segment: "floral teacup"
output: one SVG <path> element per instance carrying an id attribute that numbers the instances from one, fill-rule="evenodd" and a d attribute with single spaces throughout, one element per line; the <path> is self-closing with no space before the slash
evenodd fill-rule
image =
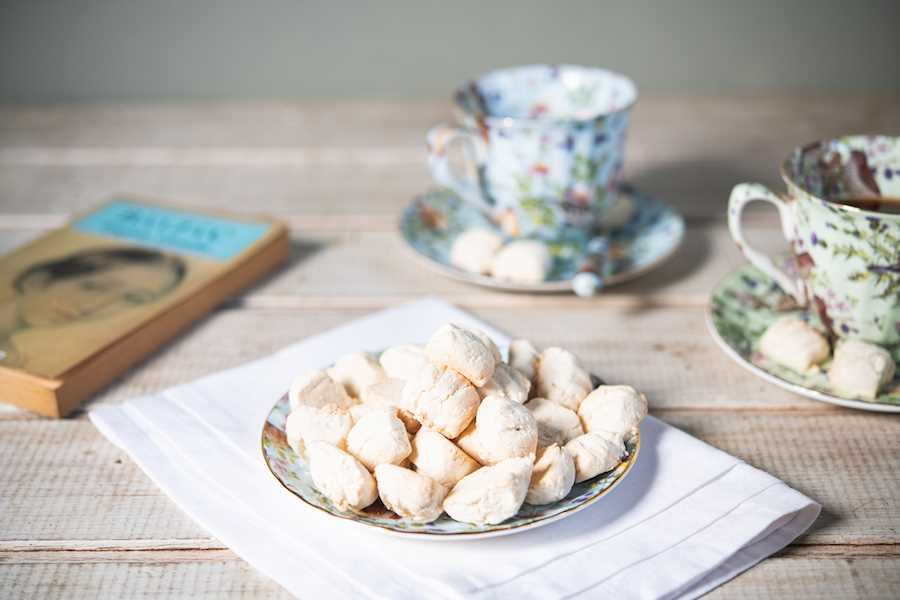
<path id="1" fill-rule="evenodd" d="M 604 211 L 612 202 L 623 164 L 623 149 L 630 109 L 638 96 L 634 84 L 624 76 L 606 70 L 564 65 L 534 65 L 494 71 L 458 89 L 455 95 L 455 109 L 460 126 L 439 125 L 428 132 L 429 166 L 435 179 L 487 213 L 510 235 L 553 237 L 568 226 L 588 231 L 601 224 Z M 471 167 L 468 175 L 458 175 L 451 170 L 447 155 L 448 145 L 463 140 L 464 155 Z"/>
<path id="2" fill-rule="evenodd" d="M 796 148 L 781 166 L 781 174 L 789 193 L 783 197 L 758 184 L 739 184 L 731 193 L 728 215 L 730 233 L 747 259 L 755 266 L 770 276 L 801 306 L 808 306 L 814 309 L 832 337 L 857 338 L 885 346 L 894 346 L 900 342 L 900 213 L 896 212 L 900 196 L 900 138 L 880 136 L 849 136 Z M 744 206 L 755 199 L 770 202 L 779 209 L 784 236 L 790 242 L 794 261 L 789 272 L 777 267 L 772 259 L 748 246 L 741 230 L 741 213 Z"/>

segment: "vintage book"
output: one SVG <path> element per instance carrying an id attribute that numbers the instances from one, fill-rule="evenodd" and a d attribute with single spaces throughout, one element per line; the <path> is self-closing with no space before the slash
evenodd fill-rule
<path id="1" fill-rule="evenodd" d="M 77 218 L 67 225 L 0 258 L 0 400 L 52 417 L 66 416 L 81 402 L 195 320 L 284 261 L 289 253 L 289 236 L 284 224 L 270 219 L 181 208 L 139 199 L 118 197 Z"/>

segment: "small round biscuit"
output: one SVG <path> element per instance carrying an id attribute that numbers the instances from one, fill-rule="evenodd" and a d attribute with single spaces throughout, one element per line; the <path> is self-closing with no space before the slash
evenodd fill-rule
<path id="1" fill-rule="evenodd" d="M 828 380 L 834 388 L 852 397 L 859 397 L 869 400 L 874 400 L 882 387 L 889 383 L 893 378 L 896 367 L 890 352 L 884 348 L 857 339 L 849 339 L 838 342 L 828 373 Z"/>
<path id="2" fill-rule="evenodd" d="M 348 409 L 354 402 L 347 393 L 343 386 L 332 380 L 324 370 L 309 370 L 302 373 L 293 380 L 289 389 L 289 399 L 292 410 L 301 405 L 322 407 L 320 406 L 334 405 Z"/>
<path id="3" fill-rule="evenodd" d="M 363 404 L 378 407 L 396 407 L 398 416 L 404 424 L 409 433 L 414 433 L 419 429 L 420 425 L 411 412 L 402 407 L 402 392 L 406 382 L 400 379 L 389 378 L 382 381 L 374 383 L 363 389 L 360 399 Z"/>
<path id="4" fill-rule="evenodd" d="M 457 437 L 473 420 L 480 400 L 477 391 L 465 377 L 451 369 L 429 365 L 415 377 L 406 382 L 402 395 L 402 406 L 410 411 L 423 426 L 436 430 L 449 439 Z"/>
<path id="5" fill-rule="evenodd" d="M 486 397 L 478 408 L 476 418 L 476 433 L 482 454 L 491 465 L 509 458 L 522 457 L 533 457 L 537 447 L 538 437 L 537 423 L 529 410 L 522 405 L 505 397 L 496 395 Z"/>
<path id="6" fill-rule="evenodd" d="M 412 453 L 408 457 L 418 472 L 431 478 L 449 489 L 453 487 L 460 479 L 479 468 L 479 464 L 456 445 L 438 432 L 421 428 L 412 440 Z"/>
<path id="7" fill-rule="evenodd" d="M 374 470 L 375 466 L 379 464 L 398 464 L 408 457 L 411 451 L 411 446 L 405 426 L 396 415 L 384 410 L 377 410 L 361 418 L 353 427 L 347 435 L 347 450 L 370 470 Z"/>
<path id="8" fill-rule="evenodd" d="M 286 436 L 289 444 L 299 456 L 304 456 L 305 450 L 305 445 L 315 441 L 324 441 L 342 449 L 346 447 L 346 437 L 353 425 L 351 414 L 348 410 L 335 405 L 329 405 L 321 407 L 300 405 L 288 415 L 285 426 Z"/>
<path id="9" fill-rule="evenodd" d="M 431 363 L 437 366 L 453 369 L 471 382 L 474 386 L 482 386 L 488 381 L 494 371 L 496 363 L 493 350 L 489 347 L 473 332 L 453 324 L 445 324 L 434 333 L 426 346 L 425 351 Z"/>
<path id="10" fill-rule="evenodd" d="M 580 365 L 574 354 L 558 347 L 552 347 L 544 350 L 540 356 L 535 377 L 535 395 L 557 402 L 573 411 L 577 411 L 580 402 L 589 394 L 593 387 L 589 374 Z"/>
<path id="11" fill-rule="evenodd" d="M 385 412 L 393 416 L 399 416 L 397 407 L 391 406 L 380 406 L 363 403 L 358 403 L 350 407 L 349 412 L 354 425 L 368 415 L 378 412 Z"/>
<path id="12" fill-rule="evenodd" d="M 340 449 L 323 441 L 314 441 L 307 445 L 310 474 L 316 488 L 340 510 L 360 511 L 374 502 L 378 496 L 375 480 L 366 468 L 355 457 Z"/>
<path id="13" fill-rule="evenodd" d="M 534 465 L 529 488 L 526 498 L 526 502 L 533 505 L 540 505 L 552 503 L 562 499 L 568 494 L 575 482 L 576 473 L 574 461 L 570 454 L 555 443 L 538 451 Z"/>
<path id="14" fill-rule="evenodd" d="M 401 345 L 391 347 L 382 352 L 379 358 L 379 362 L 388 377 L 403 380 L 407 380 L 413 377 L 429 363 L 423 347 L 414 345 Z"/>
<path id="15" fill-rule="evenodd" d="M 552 257 L 546 245 L 538 240 L 523 239 L 511 242 L 498 251 L 493 260 L 490 273 L 496 278 L 521 283 L 536 283 L 543 282 L 550 270 L 552 263 Z"/>
<path id="16" fill-rule="evenodd" d="M 502 362 L 502 356 L 498 348 L 492 338 L 483 330 L 475 328 L 467 329 L 481 340 L 484 345 L 489 349 L 494 357 L 496 363 Z"/>
<path id="17" fill-rule="evenodd" d="M 555 444 L 563 446 L 568 442 L 584 433 L 580 419 L 576 413 L 562 405 L 543 398 L 533 398 L 524 405 L 531 412 L 538 426 L 538 446 L 547 446 Z"/>
<path id="18" fill-rule="evenodd" d="M 531 383 L 522 373 L 510 366 L 502 362 L 498 362 L 493 374 L 486 384 L 478 388 L 479 395 L 484 398 L 490 395 L 502 395 L 515 402 L 523 404 L 527 401 L 531 387 Z"/>
<path id="19" fill-rule="evenodd" d="M 589 432 L 572 440 L 566 444 L 564 448 L 572 457 L 575 465 L 576 477 L 576 484 L 611 470 L 619 464 L 625 454 L 625 448 L 621 438 L 602 432 Z"/>
<path id="20" fill-rule="evenodd" d="M 488 456 L 482 447 L 479 441 L 476 422 L 473 421 L 453 442 L 468 455 L 481 465 L 485 465 L 489 464 L 489 460 Z"/>
<path id="21" fill-rule="evenodd" d="M 508 351 L 509 359 L 508 361 L 509 365 L 521 372 L 528 380 L 533 380 L 537 369 L 540 353 L 536 347 L 529 340 L 523 339 L 517 339 L 510 342 Z"/>
<path id="22" fill-rule="evenodd" d="M 427 523 L 436 520 L 443 512 L 442 504 L 447 491 L 443 486 L 426 475 L 392 464 L 381 464 L 375 467 L 375 477 L 380 498 L 387 508 L 403 518 L 416 523 Z"/>
<path id="23" fill-rule="evenodd" d="M 636 391 L 633 387 L 625 385 L 602 385 L 588 395 L 582 402 L 578 410 L 578 414 L 586 431 L 591 432 L 599 432 L 604 431 L 623 437 L 638 429 L 640 422 L 647 414 L 647 401 L 645 396 Z"/>
<path id="24" fill-rule="evenodd" d="M 493 258 L 502 245 L 503 241 L 500 235 L 493 231 L 482 228 L 471 228 L 458 235 L 452 244 L 449 259 L 450 264 L 458 268 L 471 273 L 484 274 L 489 273 Z"/>
<path id="25" fill-rule="evenodd" d="M 532 462 L 530 458 L 511 458 L 494 465 L 480 468 L 459 481 L 444 500 L 443 507 L 450 517 L 458 521 L 480 525 L 500 523 L 515 515 L 523 503 L 528 490 L 532 471 Z"/>
<path id="26" fill-rule="evenodd" d="M 340 357 L 331 368 L 327 370 L 328 375 L 336 382 L 342 384 L 349 395 L 355 398 L 359 398 L 363 390 L 370 385 L 384 380 L 386 375 L 377 358 L 372 354 L 364 352 L 355 352 Z"/>

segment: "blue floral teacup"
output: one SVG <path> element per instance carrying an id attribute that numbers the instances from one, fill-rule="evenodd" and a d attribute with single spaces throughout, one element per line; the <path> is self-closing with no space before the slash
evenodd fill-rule
<path id="1" fill-rule="evenodd" d="M 605 211 L 612 203 L 623 165 L 623 148 L 630 110 L 637 98 L 636 86 L 626 77 L 609 71 L 568 65 L 535 65 L 493 71 L 458 89 L 453 102 L 459 126 L 439 125 L 428 132 L 429 165 L 434 179 L 488 214 L 511 236 L 555 237 L 564 228 L 591 230 L 601 225 Z M 469 167 L 464 175 L 452 172 L 448 159 L 448 146 L 460 140 Z"/>

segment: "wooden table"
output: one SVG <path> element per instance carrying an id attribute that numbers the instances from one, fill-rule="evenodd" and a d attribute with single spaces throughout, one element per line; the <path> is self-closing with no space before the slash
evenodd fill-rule
<path id="1" fill-rule="evenodd" d="M 671 201 L 688 218 L 687 236 L 675 258 L 649 275 L 590 301 L 568 296 L 505 295 L 449 281 L 412 262 L 395 229 L 399 210 L 430 183 L 424 163 L 424 130 L 448 116 L 448 104 L 389 102 L 0 107 L 0 251 L 35 237 L 112 192 L 124 191 L 237 210 L 268 212 L 285 218 L 293 228 L 294 252 L 288 267 L 200 322 L 117 381 L 91 403 L 97 405 L 151 392 L 244 362 L 364 314 L 427 294 L 440 295 L 513 334 L 527 335 L 540 345 L 559 343 L 575 350 L 594 371 L 612 380 L 632 382 L 649 396 L 653 414 L 772 474 L 823 504 L 824 512 L 812 529 L 792 546 L 712 593 L 727 598 L 900 597 L 900 418 L 843 409 L 794 396 L 745 372 L 716 348 L 703 323 L 708 291 L 725 273 L 743 263 L 724 228 L 724 204 L 732 184 L 750 179 L 777 186 L 777 162 L 796 144 L 842 133 L 869 132 L 900 133 L 900 97 L 770 96 L 646 97 L 635 110 L 626 171 L 634 183 Z M 83 413 L 55 422 L 0 404 L 0 597 L 121 597 L 261 598 L 286 597 L 286 592 L 256 572 L 188 518 L 122 453 L 96 432 Z M 773 213 L 752 212 L 751 238 L 768 247 L 782 246 Z"/>

